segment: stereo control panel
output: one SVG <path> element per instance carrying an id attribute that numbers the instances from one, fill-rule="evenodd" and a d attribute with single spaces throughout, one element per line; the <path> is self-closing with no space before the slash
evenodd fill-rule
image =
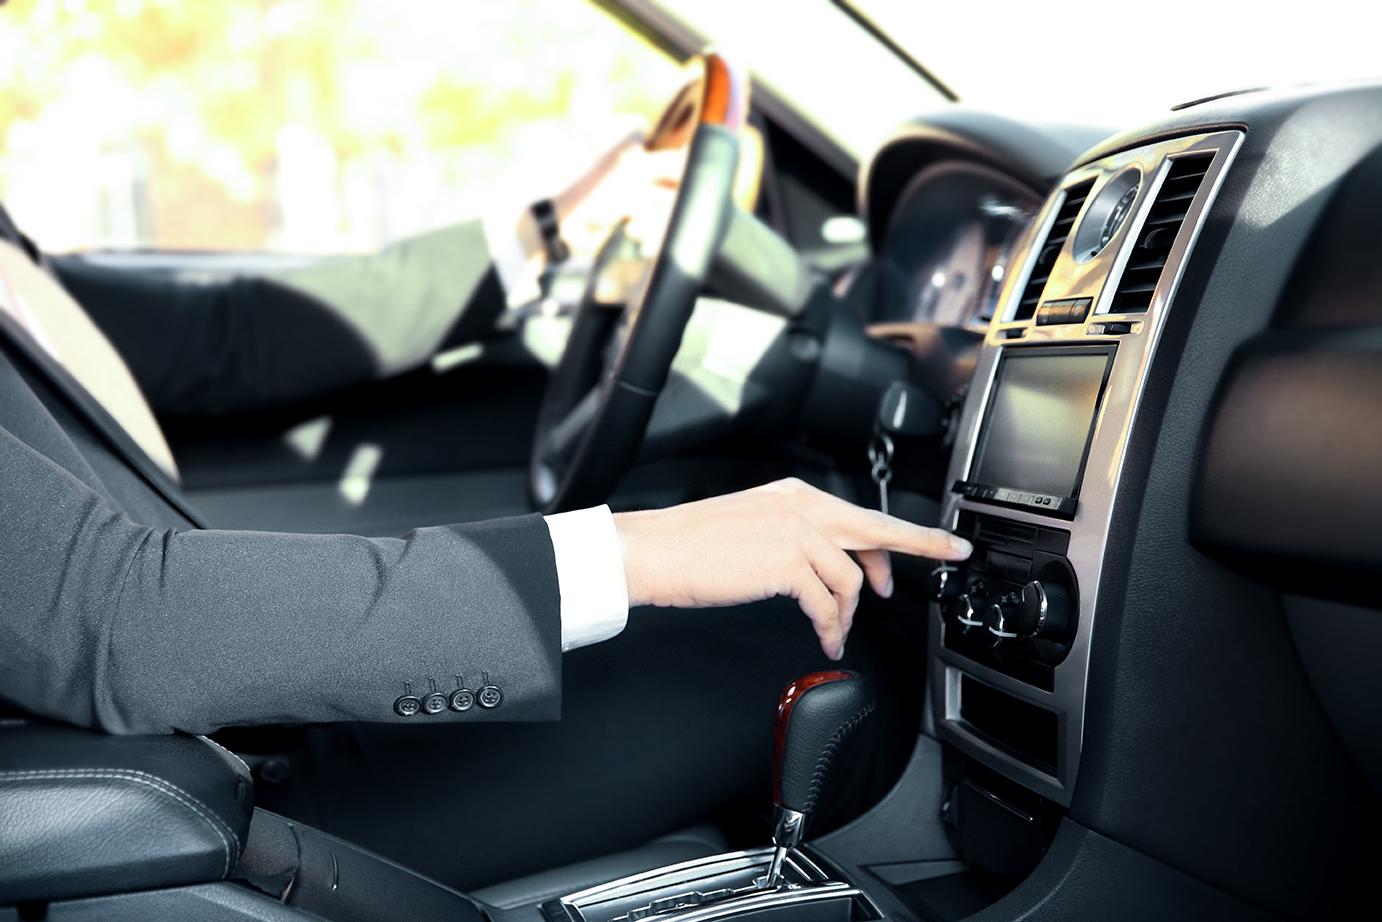
<path id="1" fill-rule="evenodd" d="M 955 572 L 937 594 L 945 624 L 944 641 L 946 648 L 1047 692 L 1054 689 L 1054 668 L 1067 657 L 1077 624 L 1078 592 L 1073 569 L 1067 558 L 1070 532 L 1046 526 L 1033 526 L 967 510 L 961 512 L 955 531 L 975 544 L 976 552 L 963 568 L 947 566 Z"/>
<path id="2" fill-rule="evenodd" d="M 969 756 L 1059 804 L 1069 805 L 1080 762 L 1090 638 L 1097 625 L 1097 595 L 1111 516 L 1121 480 L 1125 451 L 1157 340 L 1203 222 L 1242 139 L 1241 131 L 1225 131 L 1165 141 L 1113 155 L 1071 171 L 1049 199 L 1021 245 L 981 352 L 952 454 L 941 524 L 974 542 L 971 561 L 940 567 L 933 575 L 930 609 L 929 688 L 936 734 Z"/>

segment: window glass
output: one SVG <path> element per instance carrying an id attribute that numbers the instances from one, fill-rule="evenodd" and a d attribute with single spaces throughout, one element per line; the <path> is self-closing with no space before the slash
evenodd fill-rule
<path id="1" fill-rule="evenodd" d="M 585 0 L 215 0 L 13 0 L 0 13 L 0 195 L 25 230 L 53 252 L 96 248 L 227 249 L 328 253 L 371 251 L 393 240 L 476 215 L 497 201 L 525 202 L 561 189 L 638 121 L 653 119 L 681 82 L 678 65 Z"/>
<path id="2" fill-rule="evenodd" d="M 1376 39 L 1382 28 L 1382 5 L 1351 0 L 1319 0 L 1280 7 L 1274 15 L 1248 15 L 1242 3 L 1225 0 L 1159 0 L 1155 3 L 1066 4 L 1034 3 L 1029 0 L 987 0 L 983 3 L 920 3 L 915 0 L 851 0 L 874 22 L 954 89 L 962 101 L 983 109 L 1057 123 L 1105 124 L 1112 129 L 1130 128 L 1165 115 L 1170 106 L 1218 93 L 1257 87 L 1382 77 Z"/>

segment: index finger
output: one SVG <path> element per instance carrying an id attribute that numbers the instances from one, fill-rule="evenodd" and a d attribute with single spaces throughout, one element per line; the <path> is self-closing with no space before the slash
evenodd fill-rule
<path id="1" fill-rule="evenodd" d="M 962 560 L 969 557 L 973 549 L 972 544 L 965 539 L 940 529 L 921 526 L 877 511 L 865 509 L 840 501 L 841 507 L 825 527 L 835 541 L 846 550 L 866 550 L 879 549 L 943 560 Z"/>

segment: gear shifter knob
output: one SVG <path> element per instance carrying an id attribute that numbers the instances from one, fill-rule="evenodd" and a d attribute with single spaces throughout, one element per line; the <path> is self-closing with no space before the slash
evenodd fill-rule
<path id="1" fill-rule="evenodd" d="M 864 677 L 852 672 L 835 670 L 815 673 L 794 680 L 784 689 L 777 709 L 773 763 L 773 797 L 775 805 L 774 856 L 765 884 L 770 888 L 777 885 L 786 851 L 799 843 L 811 814 L 817 809 L 834 765 L 847 741 L 874 710 L 875 702 L 872 688 Z"/>

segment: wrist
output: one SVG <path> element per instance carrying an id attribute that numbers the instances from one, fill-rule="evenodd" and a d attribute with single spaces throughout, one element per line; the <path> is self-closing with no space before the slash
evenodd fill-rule
<path id="1" fill-rule="evenodd" d="M 656 590 L 657 580 L 654 571 L 658 554 L 650 548 L 652 527 L 651 517 L 657 514 L 656 509 L 647 511 L 623 512 L 614 514 L 614 520 L 622 551 L 629 603 L 630 607 L 659 604 Z"/>

